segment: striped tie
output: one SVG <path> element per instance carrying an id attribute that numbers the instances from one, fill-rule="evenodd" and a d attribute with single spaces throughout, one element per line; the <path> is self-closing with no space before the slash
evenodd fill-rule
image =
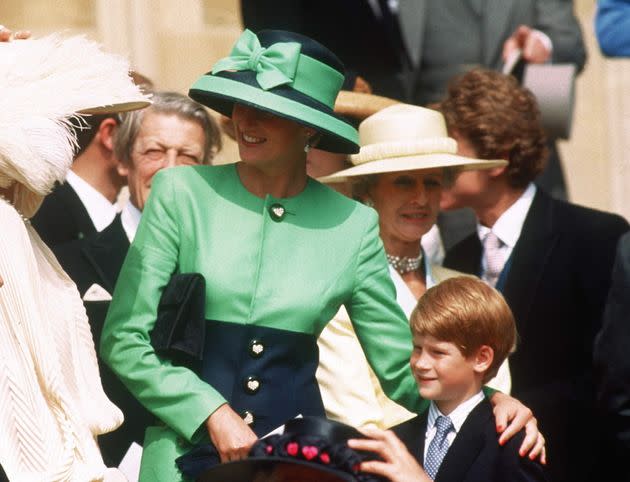
<path id="1" fill-rule="evenodd" d="M 481 278 L 491 286 L 495 287 L 504 265 L 504 256 L 500 248 L 504 245 L 492 230 L 485 237 L 483 241 L 485 264 L 485 270 Z"/>

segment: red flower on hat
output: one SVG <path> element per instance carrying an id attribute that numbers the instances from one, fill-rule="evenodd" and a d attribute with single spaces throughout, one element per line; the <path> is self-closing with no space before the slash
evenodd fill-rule
<path id="1" fill-rule="evenodd" d="M 286 450 L 289 455 L 295 457 L 298 453 L 299 447 L 298 443 L 294 442 L 289 442 L 286 446 Z"/>
<path id="2" fill-rule="evenodd" d="M 272 454 L 274 449 L 273 450 L 273 446 L 269 445 L 268 444 L 265 448 L 265 452 L 268 454 Z"/>
<path id="3" fill-rule="evenodd" d="M 330 462 L 330 457 L 328 453 L 324 452 L 323 451 L 320 455 L 320 460 L 325 464 L 329 464 Z"/>
<path id="4" fill-rule="evenodd" d="M 316 446 L 306 446 L 302 447 L 302 453 L 306 459 L 310 461 L 318 455 L 319 451 Z"/>

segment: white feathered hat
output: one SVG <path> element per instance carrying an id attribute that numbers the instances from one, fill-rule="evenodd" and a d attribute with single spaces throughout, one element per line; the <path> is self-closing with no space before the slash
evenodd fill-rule
<path id="1" fill-rule="evenodd" d="M 6 188 L 17 182 L 13 203 L 22 214 L 29 217 L 36 212 L 44 196 L 50 192 L 56 181 L 63 181 L 72 162 L 76 145 L 73 123 L 81 122 L 80 115 L 133 110 L 149 105 L 150 101 L 133 82 L 129 74 L 129 64 L 124 58 L 104 52 L 100 45 L 81 36 L 63 38 L 57 34 L 38 39 L 20 40 L 0 44 L 0 188 Z"/>

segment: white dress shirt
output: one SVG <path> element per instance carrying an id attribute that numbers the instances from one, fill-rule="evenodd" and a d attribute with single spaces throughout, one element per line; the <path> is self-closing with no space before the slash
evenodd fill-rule
<path id="1" fill-rule="evenodd" d="M 112 203 L 102 194 L 87 182 L 71 170 L 67 174 L 66 180 L 75 191 L 86 209 L 89 216 L 97 231 L 100 232 L 112 222 L 117 213 L 116 205 Z"/>
<path id="2" fill-rule="evenodd" d="M 502 243 L 502 245 L 499 250 L 503 256 L 504 262 L 508 260 L 520 236 L 523 225 L 532 203 L 536 190 L 535 185 L 531 182 L 523 193 L 497 220 L 491 229 L 478 223 L 477 228 L 479 239 L 483 240 L 490 231 L 493 231 Z M 485 256 L 483 255 L 481 265 L 482 272 L 480 276 L 484 277 L 487 267 Z"/>
<path id="3" fill-rule="evenodd" d="M 133 205 L 129 199 L 128 199 L 123 206 L 121 213 L 121 222 L 124 230 L 130 243 L 132 242 L 135 237 L 140 221 L 142 213 L 138 208 Z"/>
<path id="4" fill-rule="evenodd" d="M 484 393 L 481 391 L 465 401 L 461 404 L 448 415 L 452 422 L 454 429 L 447 435 L 446 439 L 450 448 L 454 439 L 459 432 L 466 419 L 471 412 L 485 397 Z M 426 458 L 428 447 L 435 435 L 437 431 L 435 424 L 437 417 L 441 415 L 446 417 L 437 407 L 432 400 L 430 406 L 427 421 L 427 431 L 425 435 L 424 458 Z"/>
<path id="5" fill-rule="evenodd" d="M 430 264 L 438 265 L 442 266 L 445 256 L 445 251 L 441 236 L 437 224 L 434 224 L 430 230 L 426 234 L 422 236 L 421 243 L 423 251 Z"/>

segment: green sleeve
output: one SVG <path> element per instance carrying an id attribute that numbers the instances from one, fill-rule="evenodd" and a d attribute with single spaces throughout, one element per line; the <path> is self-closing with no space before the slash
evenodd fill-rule
<path id="1" fill-rule="evenodd" d="M 177 268 L 178 258 L 182 237 L 180 230 L 182 224 L 177 213 L 177 201 L 172 177 L 165 170 L 154 176 L 150 197 L 145 207 L 137 234 L 124 262 L 102 332 L 100 351 L 101 356 L 139 401 L 170 427 L 190 441 L 209 415 L 225 402 L 221 395 L 186 367 L 173 366 L 170 362 L 157 357 L 150 343 L 150 333 L 156 321 L 158 303 L 163 289 Z"/>
<path id="2" fill-rule="evenodd" d="M 355 283 L 351 300 L 346 306 L 358 337 L 369 363 L 377 376 L 386 395 L 412 412 L 420 413 L 428 407 L 428 402 L 420 398 L 417 386 L 409 366 L 409 361 L 412 350 L 412 341 L 408 320 L 396 300 L 395 288 L 391 279 L 382 243 L 379 234 L 377 213 L 371 212 L 369 224 L 364 234 L 361 248 L 356 267 Z"/>

